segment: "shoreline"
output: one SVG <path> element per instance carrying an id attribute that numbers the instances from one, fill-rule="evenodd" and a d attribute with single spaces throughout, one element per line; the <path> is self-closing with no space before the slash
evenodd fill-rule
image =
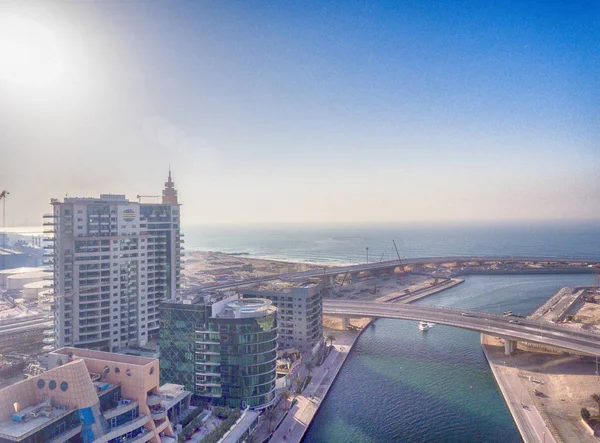
<path id="1" fill-rule="evenodd" d="M 303 260 L 297 257 L 290 257 L 278 255 L 260 254 L 255 254 L 244 251 L 224 251 L 208 249 L 194 248 L 189 248 L 184 251 L 191 253 L 216 254 L 220 254 L 236 258 L 263 261 L 275 262 L 283 264 L 290 264 L 327 267 L 344 267 L 365 264 L 361 261 L 348 261 L 331 259 L 327 260 L 317 261 Z M 451 273 L 450 277 L 457 277 L 465 275 L 507 275 L 530 274 L 580 274 L 594 273 L 594 268 L 589 268 L 581 267 L 574 269 L 566 267 L 552 269 L 542 268 L 528 268 L 508 270 L 497 269 L 456 271 Z M 411 260 L 417 258 L 440 258 L 437 256 L 424 256 L 422 257 L 402 257 L 402 260 Z M 528 261 L 528 256 L 513 256 L 512 259 L 519 261 Z M 589 258 L 587 257 L 567 257 L 567 259 L 579 260 Z M 547 257 L 551 262 L 553 258 L 558 259 L 565 257 Z M 471 255 L 453 256 L 454 257 L 460 257 L 469 258 Z"/>
<path id="2" fill-rule="evenodd" d="M 303 441 L 302 440 L 312 424 L 312 420 L 318 411 L 321 405 L 325 400 L 327 395 L 332 387 L 335 383 L 338 375 L 347 359 L 352 351 L 354 346 L 365 330 L 376 318 L 368 322 L 364 327 L 360 329 L 354 337 L 346 352 L 344 353 L 342 358 L 340 364 L 335 367 L 332 376 L 332 381 L 325 386 L 322 393 L 317 392 L 317 398 L 321 397 L 316 408 L 313 416 L 305 428 L 299 441 Z"/>
<path id="3" fill-rule="evenodd" d="M 528 391 L 527 392 L 525 403 L 523 400 L 522 390 L 518 391 L 521 396 L 520 400 L 516 399 L 511 390 L 514 386 L 505 380 L 501 375 L 499 371 L 498 365 L 491 356 L 486 341 L 487 334 L 480 334 L 480 340 L 483 352 L 496 382 L 496 384 L 500 390 L 506 405 L 521 436 L 525 443 L 531 443 L 541 441 L 535 438 L 536 434 L 532 429 L 528 419 L 525 413 L 525 406 L 534 408 L 538 415 L 541 415 L 533 403 Z M 548 434 L 552 437 L 552 441 L 556 442 L 553 434 L 548 428 Z"/>
<path id="4" fill-rule="evenodd" d="M 555 348 L 541 346 L 519 341 L 519 350 L 511 356 L 505 356 L 502 345 L 494 342 L 499 339 L 482 333 L 480 337 L 482 349 L 502 395 L 521 436 L 526 443 L 548 441 L 560 442 L 569 441 L 594 442 L 598 440 L 581 425 L 580 408 L 585 407 L 591 410 L 596 406 L 590 398 L 598 381 L 598 377 L 593 368 L 578 356 L 569 354 Z M 576 313 L 580 309 L 588 309 L 588 319 L 598 320 L 600 307 L 594 303 L 588 304 L 583 302 L 584 291 L 591 286 L 563 286 L 527 317 L 541 322 L 559 322 L 579 303 L 589 308 L 577 308 Z M 584 327 L 585 323 L 569 323 L 569 327 Z M 595 314 L 591 316 L 590 309 L 595 310 Z M 538 394 L 538 389 L 544 393 Z"/>
<path id="5" fill-rule="evenodd" d="M 319 367 L 321 371 L 326 367 L 332 353 L 336 353 L 329 365 L 335 365 L 330 373 L 323 374 L 317 387 L 312 390 L 316 395 L 316 400 L 305 397 L 304 392 L 298 398 L 297 409 L 294 410 L 294 414 L 288 414 L 285 419 L 273 433 L 270 442 L 301 442 L 311 425 L 313 420 L 331 388 L 335 384 L 338 375 L 356 343 L 368 326 L 378 319 L 368 319 L 358 331 L 348 331 L 330 330 L 350 338 L 350 342 L 343 345 L 334 345 L 335 351 L 331 351 L 324 363 Z M 453 278 L 438 284 L 434 287 L 424 288 L 417 294 L 408 294 L 404 300 L 398 300 L 398 296 L 388 301 L 403 304 L 407 304 L 444 291 L 464 282 L 464 279 Z M 298 427 L 298 423 L 302 424 L 301 432 L 293 432 Z M 292 426 L 288 422 L 297 421 Z M 314 381 L 312 381 L 307 390 L 313 385 Z M 347 334 L 353 332 L 352 337 Z M 317 379 L 316 375 L 313 380 Z M 286 429 L 290 430 L 289 434 Z"/>

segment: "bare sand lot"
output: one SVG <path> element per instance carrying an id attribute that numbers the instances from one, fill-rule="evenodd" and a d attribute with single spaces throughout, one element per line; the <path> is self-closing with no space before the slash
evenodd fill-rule
<path id="1" fill-rule="evenodd" d="M 288 262 L 264 259 L 251 258 L 245 255 L 229 254 L 219 252 L 186 250 L 183 274 L 188 283 L 203 284 L 245 279 L 291 272 L 298 272 L 316 269 L 323 269 L 323 265 Z"/>
<path id="2" fill-rule="evenodd" d="M 600 394 L 600 382 L 595 374 L 596 368 L 595 360 L 591 358 L 583 358 L 533 346 L 519 342 L 517 352 L 511 356 L 504 356 L 504 342 L 497 337 L 484 336 L 483 341 L 491 358 L 490 363 L 508 381 L 505 385 L 516 404 L 531 404 L 536 407 L 557 441 L 572 442 L 593 442 L 597 440 L 586 431 L 581 422 L 581 408 L 586 407 L 594 415 L 598 413 L 598 406 L 590 396 L 595 393 Z"/>

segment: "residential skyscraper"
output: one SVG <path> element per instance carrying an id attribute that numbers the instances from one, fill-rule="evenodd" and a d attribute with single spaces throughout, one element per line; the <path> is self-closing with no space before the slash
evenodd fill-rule
<path id="1" fill-rule="evenodd" d="M 123 195 L 102 195 L 98 198 L 65 198 L 63 202 L 52 198 L 53 213 L 43 216 L 49 220 L 44 225 L 52 227 L 51 252 L 55 301 L 55 339 L 57 348 L 67 346 L 114 351 L 126 346 L 146 344 L 150 337 L 158 336 L 158 307 L 160 301 L 174 299 L 180 285 L 181 257 L 180 208 L 170 171 L 160 203 L 143 203 L 130 201 Z"/>

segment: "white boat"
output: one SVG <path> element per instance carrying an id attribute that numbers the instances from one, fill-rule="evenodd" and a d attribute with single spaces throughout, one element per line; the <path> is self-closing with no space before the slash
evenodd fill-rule
<path id="1" fill-rule="evenodd" d="M 421 321 L 419 324 L 419 329 L 422 331 L 426 331 L 431 328 L 435 324 Z"/>

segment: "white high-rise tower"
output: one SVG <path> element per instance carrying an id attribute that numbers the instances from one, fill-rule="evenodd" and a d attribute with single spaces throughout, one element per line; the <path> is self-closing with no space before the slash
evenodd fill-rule
<path id="1" fill-rule="evenodd" d="M 55 303 L 55 341 L 57 347 L 71 346 L 110 351 L 114 351 L 126 346 L 146 344 L 150 337 L 158 336 L 159 325 L 158 316 L 159 301 L 173 299 L 180 284 L 181 259 L 180 208 L 170 171 L 160 203 L 131 202 L 122 195 L 102 195 L 98 198 L 65 198 L 63 202 L 52 198 L 53 213 L 43 217 L 52 219 L 44 225 L 53 226 L 52 250 Z"/>

